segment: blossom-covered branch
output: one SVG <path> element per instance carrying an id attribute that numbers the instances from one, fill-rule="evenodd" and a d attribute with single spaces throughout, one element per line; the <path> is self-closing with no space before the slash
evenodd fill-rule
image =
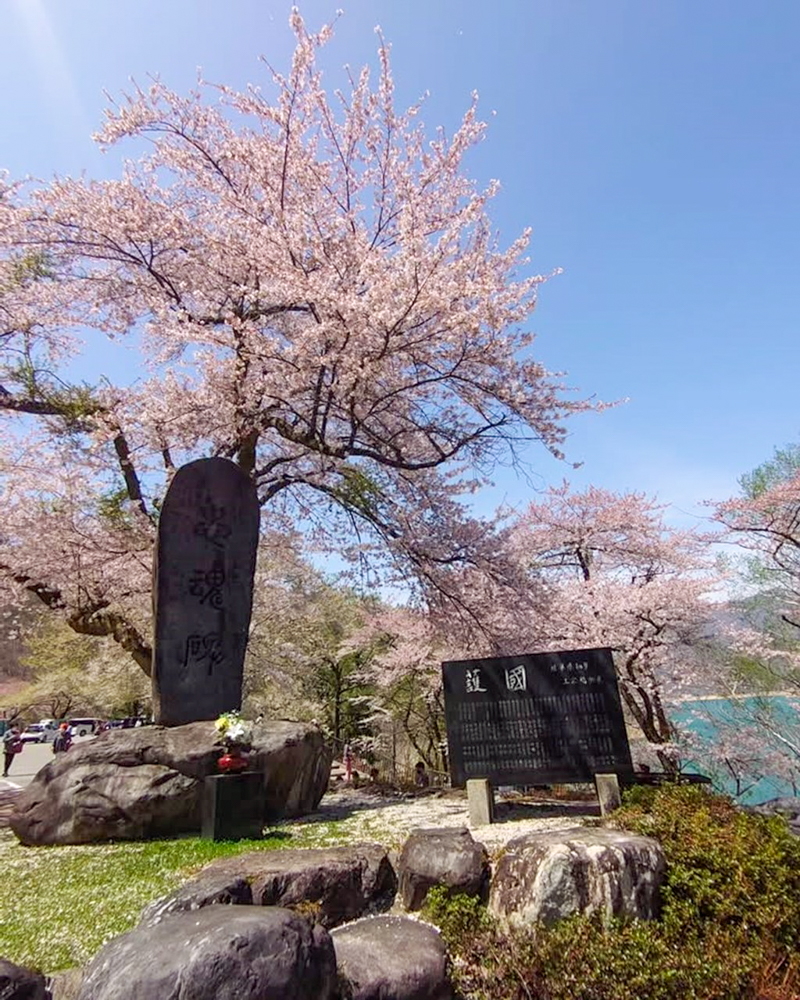
<path id="1" fill-rule="evenodd" d="M 296 46 L 290 70 L 243 92 L 204 83 L 184 97 L 157 81 L 110 106 L 97 140 L 106 148 L 128 140 L 138 154 L 115 180 L 59 179 L 43 187 L 0 182 L 0 415 L 8 427 L 0 460 L 0 560 L 36 587 L 58 589 L 66 613 L 105 606 L 145 635 L 144 572 L 152 539 L 152 522 L 176 464 L 201 455 L 230 456 L 254 479 L 271 526 L 306 525 L 315 543 L 386 570 L 391 578 L 466 605 L 462 569 L 487 570 L 500 548 L 494 524 L 467 518 L 463 500 L 524 442 L 535 441 L 560 457 L 568 415 L 599 406 L 573 398 L 533 355 L 534 337 L 527 326 L 544 276 L 529 272 L 527 231 L 504 248 L 494 236 L 487 210 L 498 184 L 481 189 L 464 172 L 464 157 L 485 135 L 473 101 L 451 137 L 439 130 L 430 141 L 420 120 L 420 106 L 396 110 L 387 47 L 380 39 L 377 81 L 366 68 L 341 91 L 326 92 L 316 58 L 331 29 L 312 34 L 293 12 Z M 109 336 L 139 352 L 137 382 L 77 387 L 65 376 L 65 362 L 98 335 Z"/>

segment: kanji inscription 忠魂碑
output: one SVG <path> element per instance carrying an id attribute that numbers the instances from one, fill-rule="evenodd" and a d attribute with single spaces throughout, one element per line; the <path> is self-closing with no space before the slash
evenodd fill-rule
<path id="1" fill-rule="evenodd" d="M 259 509 L 255 486 L 235 463 L 220 458 L 197 460 L 179 469 L 170 485 L 159 516 L 154 585 L 155 634 L 153 677 L 154 714 L 157 722 L 170 726 L 215 717 L 241 706 L 243 664 L 251 613 L 253 580 L 259 528 Z"/>

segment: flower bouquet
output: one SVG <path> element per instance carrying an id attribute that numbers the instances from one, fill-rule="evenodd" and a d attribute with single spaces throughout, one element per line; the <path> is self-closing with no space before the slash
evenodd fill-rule
<path id="1" fill-rule="evenodd" d="M 248 765 L 248 760 L 242 749 L 249 749 L 252 733 L 249 723 L 245 721 L 237 710 L 220 715 L 215 723 L 215 727 L 225 748 L 225 752 L 218 761 L 218 768 L 225 773 L 236 773 L 246 769 Z"/>

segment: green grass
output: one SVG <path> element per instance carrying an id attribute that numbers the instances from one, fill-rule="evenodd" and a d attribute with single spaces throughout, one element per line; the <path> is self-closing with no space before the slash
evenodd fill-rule
<path id="1" fill-rule="evenodd" d="M 48 973 L 87 962 L 107 940 L 133 927 L 147 904 L 172 890 L 200 867 L 216 857 L 252 850 L 272 850 L 285 846 L 297 846 L 284 834 L 258 841 L 216 842 L 192 838 L 174 840 L 57 847 L 22 847 L 7 829 L 0 831 L 0 865 L 4 898 L 0 916 L 0 956 L 17 963 L 38 968 Z"/>
<path id="2" fill-rule="evenodd" d="M 366 840 L 392 844 L 405 838 L 405 831 L 393 829 L 379 814 L 367 810 L 324 822 L 297 820 L 283 822 L 262 841 L 214 842 L 196 838 L 74 846 L 22 847 L 9 830 L 0 830 L 0 870 L 5 898 L 0 913 L 0 957 L 50 973 L 88 962 L 107 940 L 136 926 L 143 907 L 177 887 L 202 866 L 217 857 L 249 851 L 336 846 Z"/>
<path id="3" fill-rule="evenodd" d="M 0 910 L 0 957 L 50 973 L 87 962 L 111 938 L 137 925 L 143 907 L 174 889 L 213 858 L 253 850 L 328 847 L 366 841 L 379 842 L 388 847 L 400 847 L 409 830 L 381 810 L 355 808 L 347 815 L 321 821 L 315 816 L 282 822 L 265 839 L 257 841 L 215 842 L 194 838 L 141 842 L 123 842 L 80 846 L 22 847 L 9 830 L 0 829 L 0 870 L 5 899 Z"/>

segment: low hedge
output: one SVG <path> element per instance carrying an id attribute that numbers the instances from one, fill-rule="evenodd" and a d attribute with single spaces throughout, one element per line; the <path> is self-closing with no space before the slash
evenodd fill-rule
<path id="1" fill-rule="evenodd" d="M 501 931 L 478 901 L 435 891 L 428 896 L 427 915 L 440 926 L 453 956 L 455 982 L 465 1000 L 796 1000 L 800 995 L 800 841 L 789 833 L 784 821 L 743 814 L 728 800 L 694 786 L 631 789 L 613 820 L 613 826 L 654 837 L 662 843 L 667 862 L 661 919 L 651 922 L 615 922 L 607 928 L 597 919 L 576 917 L 549 929 Z"/>

